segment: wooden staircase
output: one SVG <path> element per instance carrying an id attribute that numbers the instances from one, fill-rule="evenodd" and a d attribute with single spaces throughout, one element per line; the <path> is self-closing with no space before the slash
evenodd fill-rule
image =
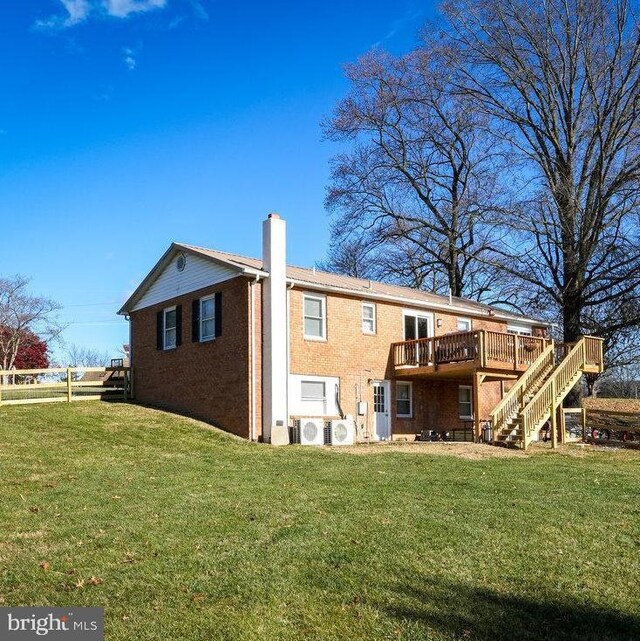
<path id="1" fill-rule="evenodd" d="M 498 404 L 491 413 L 492 439 L 494 444 L 522 447 L 526 449 L 546 422 L 550 420 L 553 444 L 557 445 L 557 434 L 556 417 L 563 400 L 585 373 L 599 373 L 603 371 L 602 339 L 591 337 L 583 337 L 574 344 L 561 346 L 559 351 L 551 340 L 544 350 Z"/>

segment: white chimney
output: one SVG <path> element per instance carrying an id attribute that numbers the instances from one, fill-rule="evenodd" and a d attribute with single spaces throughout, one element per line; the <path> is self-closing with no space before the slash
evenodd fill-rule
<path id="1" fill-rule="evenodd" d="M 289 443 L 287 395 L 288 379 L 286 259 L 286 222 L 277 214 L 271 213 L 263 223 L 263 269 L 269 273 L 263 284 L 263 351 L 262 380 L 263 394 L 262 413 L 264 441 L 277 445 Z"/>

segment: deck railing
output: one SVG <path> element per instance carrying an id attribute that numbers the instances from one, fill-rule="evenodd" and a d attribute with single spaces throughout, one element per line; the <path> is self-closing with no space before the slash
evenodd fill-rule
<path id="1" fill-rule="evenodd" d="M 521 420 L 525 449 L 536 431 L 541 428 L 548 419 L 555 421 L 554 413 L 568 393 L 579 380 L 582 373 L 587 366 L 596 366 L 601 372 L 603 368 L 603 358 L 602 339 L 595 337 L 586 336 L 573 344 L 564 346 L 562 350 L 563 358 L 541 388 L 537 392 L 522 411 Z"/>
<path id="2" fill-rule="evenodd" d="M 428 366 L 448 363 L 473 362 L 479 367 L 502 366 L 507 365 L 514 369 L 525 369 L 537 359 L 547 346 L 547 341 L 543 338 L 486 330 L 470 331 L 394 343 L 392 347 L 394 367 L 413 366 Z"/>
<path id="3" fill-rule="evenodd" d="M 510 420 L 516 417 L 523 406 L 525 398 L 533 393 L 554 366 L 554 344 L 550 342 L 537 359 L 518 380 L 493 410 L 490 418 L 492 425 L 493 439 L 497 440 L 499 434 L 508 428 Z"/>

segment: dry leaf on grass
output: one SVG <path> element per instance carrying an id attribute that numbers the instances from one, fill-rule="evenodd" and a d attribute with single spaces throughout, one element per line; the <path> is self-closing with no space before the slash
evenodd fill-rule
<path id="1" fill-rule="evenodd" d="M 40 563 L 40 568 L 44 570 L 45 572 L 50 570 L 51 569 L 51 565 L 50 562 L 46 561 L 44 561 Z"/>
<path id="2" fill-rule="evenodd" d="M 102 579 L 98 577 L 92 576 L 87 582 L 88 585 L 96 586 L 102 584 L 103 580 Z"/>

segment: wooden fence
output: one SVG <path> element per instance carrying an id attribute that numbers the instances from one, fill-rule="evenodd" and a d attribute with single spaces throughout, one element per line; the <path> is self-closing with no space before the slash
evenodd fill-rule
<path id="1" fill-rule="evenodd" d="M 12 370 L 0 371 L 0 406 L 56 402 L 71 402 L 83 400 L 129 399 L 133 394 L 131 368 L 120 365 L 110 367 L 78 367 Z"/>

